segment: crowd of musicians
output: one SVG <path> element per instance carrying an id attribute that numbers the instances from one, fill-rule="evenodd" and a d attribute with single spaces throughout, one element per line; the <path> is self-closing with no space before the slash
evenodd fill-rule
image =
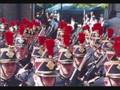
<path id="1" fill-rule="evenodd" d="M 13 20 L 7 21 L 7 18 L 3 17 L 0 18 L 0 86 L 57 86 L 120 86 L 120 36 L 116 36 L 112 27 L 106 27 L 104 23 L 104 17 L 101 16 L 97 19 L 93 11 L 84 15 L 82 25 L 74 21 L 74 25 L 63 20 L 57 20 L 57 15 L 51 14 L 46 18 L 43 17 L 39 19 L 28 20 L 27 17 L 24 17 L 20 20 Z"/>

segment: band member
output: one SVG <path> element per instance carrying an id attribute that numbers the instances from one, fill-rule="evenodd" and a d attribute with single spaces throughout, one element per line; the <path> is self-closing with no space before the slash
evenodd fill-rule
<path id="1" fill-rule="evenodd" d="M 110 60 L 111 60 L 115 53 L 114 52 L 113 47 L 112 49 L 114 41 L 113 40 L 113 36 L 112 38 L 114 31 L 113 33 L 113 29 L 112 28 L 108 28 L 106 32 L 107 36 L 105 40 L 102 40 L 103 44 L 102 48 L 105 50 L 106 50 L 107 55 L 107 59 Z"/>
<path id="2" fill-rule="evenodd" d="M 120 70 L 119 65 L 120 63 L 119 62 L 120 52 L 119 54 L 120 48 L 120 37 L 116 37 L 115 41 L 113 45 L 113 50 L 114 48 L 115 53 L 116 60 L 110 61 L 107 62 L 106 65 L 108 69 L 107 69 L 105 77 L 101 77 L 101 78 L 95 81 L 94 86 L 119 86 L 120 85 L 119 80 L 120 77 L 119 76 L 120 73 L 119 70 L 120 72 L 119 68 Z M 111 59 L 115 59 L 115 58 L 113 58 Z"/>
<path id="3" fill-rule="evenodd" d="M 1 30 L 6 31 L 4 30 L 7 26 L 7 19 L 4 17 L 3 16 L 0 20 L 0 21 L 2 25 L 2 27 L 3 27 L 5 28 Z"/>
<path id="4" fill-rule="evenodd" d="M 84 44 L 85 38 L 85 34 L 81 32 L 81 34 L 80 32 L 78 37 L 79 45 L 75 45 L 74 48 L 73 52 L 74 58 L 74 63 L 75 67 L 78 67 L 82 61 L 83 58 L 86 52 L 86 49 Z"/>
<path id="5" fill-rule="evenodd" d="M 41 62 L 39 60 L 40 58 L 44 58 L 45 56 L 45 52 L 44 54 L 45 50 L 45 45 L 44 47 L 45 39 L 47 39 L 43 36 L 39 36 L 38 38 L 38 42 L 36 46 L 33 47 L 33 50 L 31 54 L 32 58 L 31 56 L 31 61 L 34 62 L 33 65 L 35 68 L 36 69 Z"/>
<path id="6" fill-rule="evenodd" d="M 36 48 L 35 46 L 32 53 L 32 57 L 35 58 L 46 58 L 53 59 L 55 52 L 54 54 L 54 49 L 55 43 L 54 39 L 43 37 L 45 36 L 39 36 L 38 39 L 38 43 L 39 43 Z"/>
<path id="7" fill-rule="evenodd" d="M 86 24 L 82 26 L 82 29 L 85 34 L 85 38 L 86 46 L 88 45 L 89 47 L 90 41 L 90 29 L 89 25 Z"/>
<path id="8" fill-rule="evenodd" d="M 38 39 L 36 45 L 34 47 L 32 54 L 33 57 L 41 57 L 45 49 L 44 44 L 46 38 L 43 36 L 38 36 Z"/>
<path id="9" fill-rule="evenodd" d="M 11 48 L 1 48 L 0 52 L 1 51 L 0 59 L 1 57 L 0 62 L 0 86 L 19 86 L 19 85 L 21 82 L 15 78 L 15 74 L 17 70 L 17 62 L 15 54 L 16 53 L 11 50 L 9 49 Z"/>
<path id="10" fill-rule="evenodd" d="M 5 31 L 4 34 L 5 43 L 6 47 L 14 47 L 14 34 L 15 33 L 11 32 L 9 29 Z"/>
<path id="11" fill-rule="evenodd" d="M 56 86 L 66 86 L 68 83 L 70 75 L 71 76 L 73 68 L 73 57 L 70 47 L 70 40 L 71 30 L 72 30 L 71 26 L 66 26 L 68 27 L 65 27 L 63 38 L 64 38 L 63 43 L 64 41 L 63 45 L 63 49 L 62 46 L 59 51 L 58 64 L 58 68 L 60 75 L 57 79 L 56 84 Z"/>
<path id="12" fill-rule="evenodd" d="M 57 34 L 55 41 L 57 45 L 58 49 L 60 49 L 63 44 L 63 41 L 64 29 L 67 24 L 64 20 L 61 20 L 59 23 L 58 27 Z"/>
<path id="13" fill-rule="evenodd" d="M 32 20 L 33 26 L 33 31 L 36 33 L 34 34 L 38 34 L 40 32 L 41 28 L 41 22 L 38 20 L 34 19 Z"/>
<path id="14" fill-rule="evenodd" d="M 35 76 L 34 77 L 34 78 L 35 83 L 36 81 L 35 86 L 54 86 L 55 85 L 57 76 L 59 75 L 57 71 L 56 70 L 56 66 L 57 68 L 55 61 L 51 61 L 50 59 L 44 58 L 46 59 L 42 59 L 41 58 L 42 62 L 38 68 L 38 69 L 35 74 L 37 75 Z"/>
<path id="15" fill-rule="evenodd" d="M 0 79 L 1 77 L 0 82 L 0 86 L 19 86 L 20 83 L 19 80 L 18 81 L 15 77 L 15 75 L 17 71 L 17 60 L 16 55 L 14 50 L 13 39 L 13 33 L 9 31 L 6 31 L 4 36 L 5 40 L 6 48 L 1 48 L 0 50 L 1 52 L 0 59 L 1 57 L 0 62 Z"/>
<path id="16" fill-rule="evenodd" d="M 41 60 L 41 62 L 38 67 L 35 73 L 37 76 L 35 76 L 39 78 L 36 80 L 34 77 L 34 79 L 36 83 L 36 85 L 41 86 L 54 86 L 56 82 L 56 77 L 58 76 L 58 72 L 56 70 L 57 65 L 56 62 L 53 57 L 54 53 L 54 49 L 53 51 L 54 47 L 54 43 L 55 44 L 53 39 L 47 39 L 45 40 L 45 44 L 47 51 L 47 55 L 48 57 L 43 58 L 39 59 Z M 36 82 L 37 80 L 39 82 Z"/>
<path id="17" fill-rule="evenodd" d="M 58 25 L 57 35 L 56 39 L 57 37 L 58 39 L 62 32 L 63 34 L 64 32 L 64 30 L 63 30 L 67 24 L 64 20 L 61 20 Z"/>
<path id="18" fill-rule="evenodd" d="M 17 29 L 17 27 L 15 21 L 11 20 L 9 23 L 9 29 L 11 32 L 15 32 Z"/>
<path id="19" fill-rule="evenodd" d="M 90 71 L 89 71 L 92 66 L 97 65 L 95 63 L 100 61 L 98 60 L 102 60 L 103 57 L 104 52 L 105 53 L 101 48 L 101 41 L 99 40 L 97 41 L 95 41 L 95 42 L 91 44 L 91 48 L 87 49 L 86 48 L 87 52 L 84 57 L 82 62 L 81 63 L 80 67 L 79 65 L 80 69 L 79 67 L 80 72 L 79 77 L 81 77 L 80 80 L 84 81 L 85 84 L 87 84 L 86 81 L 88 81 L 95 77 L 95 76 L 103 74 L 102 68 L 104 67 L 102 65 L 104 64 L 100 64 L 98 68 L 94 70 L 96 71 L 95 72 L 93 71 L 90 76 L 88 73 L 89 72 L 90 74 Z M 103 62 L 101 63 L 104 63 L 104 59 Z M 101 56 L 102 58 L 100 58 Z"/>
<path id="20" fill-rule="evenodd" d="M 21 65 L 24 66 L 30 62 L 30 59 L 28 51 L 27 41 L 23 34 L 24 34 L 25 27 L 21 24 L 20 25 L 18 28 L 18 32 L 16 34 L 15 40 L 14 44 L 15 42 L 16 56 Z"/>

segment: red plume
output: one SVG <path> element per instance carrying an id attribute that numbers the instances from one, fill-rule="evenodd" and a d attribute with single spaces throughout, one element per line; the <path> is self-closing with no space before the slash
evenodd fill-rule
<path id="1" fill-rule="evenodd" d="M 64 37 L 64 44 L 67 48 L 70 44 L 70 35 L 63 35 Z"/>
<path id="2" fill-rule="evenodd" d="M 47 49 L 48 55 L 53 56 L 54 51 L 53 53 L 53 51 L 55 43 L 53 39 L 46 39 L 45 41 L 45 45 Z"/>
<path id="3" fill-rule="evenodd" d="M 29 28 L 33 28 L 33 23 L 31 21 L 28 26 Z"/>
<path id="4" fill-rule="evenodd" d="M 41 45 L 43 45 L 45 41 L 45 37 L 43 36 L 39 36 L 38 39 L 38 43 Z"/>
<path id="5" fill-rule="evenodd" d="M 21 35 L 23 35 L 25 28 L 23 24 L 20 24 L 18 29 L 18 33 Z"/>
<path id="6" fill-rule="evenodd" d="M 6 24 L 7 22 L 6 18 L 4 17 L 2 17 L 1 20 L 2 23 Z"/>
<path id="7" fill-rule="evenodd" d="M 120 35 L 118 38 L 117 36 L 113 45 L 113 50 L 114 48 L 115 54 L 116 56 L 120 57 Z"/>
<path id="8" fill-rule="evenodd" d="M 63 29 L 67 24 L 64 20 L 61 20 L 58 25 L 59 28 Z"/>
<path id="9" fill-rule="evenodd" d="M 13 34 L 14 36 L 13 32 L 9 31 L 6 31 L 4 34 L 6 44 L 9 45 L 13 45 L 13 38 L 14 40 Z"/>
<path id="10" fill-rule="evenodd" d="M 100 23 L 95 23 L 93 26 L 93 30 L 100 30 L 102 27 Z"/>
<path id="11" fill-rule="evenodd" d="M 25 25 L 27 27 L 28 27 L 30 22 L 27 18 L 23 17 L 25 18 L 22 18 L 21 23 Z"/>
<path id="12" fill-rule="evenodd" d="M 23 17 L 25 18 L 22 18 L 21 22 L 24 24 L 28 23 L 29 22 L 27 18 Z"/>
<path id="13" fill-rule="evenodd" d="M 15 23 L 12 19 L 10 22 L 10 26 L 14 26 L 15 24 Z"/>
<path id="14" fill-rule="evenodd" d="M 107 34 L 108 38 L 111 38 L 113 34 L 113 30 L 114 29 L 110 28 L 107 30 Z"/>
<path id="15" fill-rule="evenodd" d="M 78 38 L 79 43 L 84 43 L 85 39 L 85 34 L 81 32 L 80 31 Z"/>
<path id="16" fill-rule="evenodd" d="M 40 22 L 36 21 L 38 20 L 33 19 L 32 21 L 33 25 L 38 26 L 40 26 Z"/>
<path id="17" fill-rule="evenodd" d="M 72 26 L 68 26 L 68 24 L 64 29 L 64 34 L 67 35 L 71 35 L 72 33 L 72 28 L 73 30 Z"/>
<path id="18" fill-rule="evenodd" d="M 84 30 L 89 30 L 90 26 L 89 28 L 89 25 L 86 25 L 81 28 Z"/>
<path id="19" fill-rule="evenodd" d="M 20 23 L 20 22 L 21 21 L 17 20 L 15 22 L 18 27 Z"/>
<path id="20" fill-rule="evenodd" d="M 97 31 L 100 37 L 102 34 L 102 27 L 100 23 L 95 23 L 92 28 L 93 31 Z"/>

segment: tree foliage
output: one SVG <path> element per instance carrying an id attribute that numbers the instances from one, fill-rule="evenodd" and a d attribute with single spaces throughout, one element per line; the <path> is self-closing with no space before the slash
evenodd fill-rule
<path id="1" fill-rule="evenodd" d="M 98 6 L 102 8 L 102 9 L 106 9 L 108 6 L 108 4 L 104 3 L 97 4 L 95 3 L 88 3 L 90 4 L 82 3 L 74 3 L 73 6 L 73 8 L 82 8 L 80 9 L 84 8 L 82 9 L 88 8 L 86 9 L 96 7 Z M 46 3 L 48 4 L 43 4 L 44 7 L 49 8 L 50 8 L 57 4 L 61 4 L 59 3 L 53 3 L 55 4 L 51 3 Z M 69 4 L 69 3 L 68 2 L 68 4 Z"/>
<path id="2" fill-rule="evenodd" d="M 90 8 L 99 6 L 100 7 L 104 9 L 106 9 L 108 6 L 109 5 L 104 3 L 103 5 L 103 3 L 99 4 L 95 4 L 91 3 L 88 4 L 84 3 L 80 4 L 82 3 L 76 3 L 72 5 L 74 6 L 72 7 L 77 8 L 84 8 L 82 9 L 86 8 Z"/>

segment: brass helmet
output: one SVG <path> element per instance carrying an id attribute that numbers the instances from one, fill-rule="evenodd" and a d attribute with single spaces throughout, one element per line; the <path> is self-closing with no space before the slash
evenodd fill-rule
<path id="1" fill-rule="evenodd" d="M 77 58 L 82 57 L 85 55 L 86 51 L 84 44 L 85 40 L 85 34 L 82 32 L 81 31 L 78 35 L 78 39 L 79 43 L 78 48 L 77 46 L 73 53 L 75 57 L 79 57 Z"/>
<path id="2" fill-rule="evenodd" d="M 0 63 L 8 63 L 17 62 L 15 51 L 14 52 L 13 48 L 1 48 L 0 51 L 1 55 L 0 53 Z"/>

